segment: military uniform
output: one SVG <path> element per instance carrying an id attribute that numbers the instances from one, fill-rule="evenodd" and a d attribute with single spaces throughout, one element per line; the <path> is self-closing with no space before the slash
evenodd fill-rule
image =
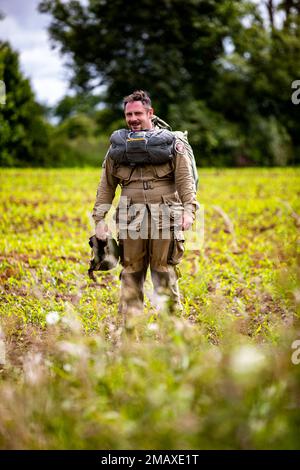
<path id="1" fill-rule="evenodd" d="M 176 266 L 182 258 L 184 247 L 184 237 L 181 228 L 182 215 L 184 211 L 190 213 L 194 218 L 197 207 L 196 196 L 196 190 L 190 160 L 181 141 L 176 140 L 174 147 L 175 151 L 172 159 L 165 163 L 157 165 L 151 164 L 131 166 L 117 163 L 108 155 L 105 159 L 101 179 L 98 187 L 96 200 L 93 211 L 93 217 L 96 224 L 103 220 L 114 198 L 117 185 L 121 185 L 122 191 L 120 201 L 115 214 L 117 224 L 122 266 L 121 279 L 121 290 L 119 311 L 124 314 L 130 312 L 136 313 L 142 311 L 144 299 L 143 288 L 147 270 L 149 265 L 155 293 L 170 300 L 170 307 L 181 307 L 178 285 L 178 276 Z"/>

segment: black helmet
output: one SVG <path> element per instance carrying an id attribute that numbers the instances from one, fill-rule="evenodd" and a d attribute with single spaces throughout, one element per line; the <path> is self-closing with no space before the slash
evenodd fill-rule
<path id="1" fill-rule="evenodd" d="M 93 271 L 105 271 L 110 270 L 117 266 L 119 258 L 119 247 L 116 241 L 112 237 L 108 237 L 107 239 L 103 241 L 98 239 L 94 234 L 93 236 L 89 238 L 89 244 L 92 249 L 92 258 L 90 262 L 90 266 L 88 272 L 90 278 L 95 280 L 95 275 L 94 277 Z"/>

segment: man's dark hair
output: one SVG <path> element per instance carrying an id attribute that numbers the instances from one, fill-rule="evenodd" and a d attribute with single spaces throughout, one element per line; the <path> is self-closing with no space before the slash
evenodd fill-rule
<path id="1" fill-rule="evenodd" d="M 137 101 L 141 101 L 144 106 L 144 107 L 149 108 L 151 107 L 151 101 L 150 97 L 148 93 L 142 90 L 136 90 L 131 94 L 127 96 L 123 99 L 124 109 L 125 109 L 127 103 Z"/>

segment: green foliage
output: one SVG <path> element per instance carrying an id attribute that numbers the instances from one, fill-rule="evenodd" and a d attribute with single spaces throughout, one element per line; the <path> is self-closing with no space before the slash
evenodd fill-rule
<path id="1" fill-rule="evenodd" d="M 242 145 L 242 137 L 240 136 L 238 126 L 230 123 L 226 121 L 221 113 L 215 112 L 208 108 L 203 101 L 187 102 L 184 107 L 180 105 L 172 105 L 170 108 L 170 121 L 173 129 L 179 129 L 188 130 L 188 136 L 195 153 L 197 165 L 202 166 L 235 166 L 238 162 L 238 153 Z"/>
<path id="2" fill-rule="evenodd" d="M 28 80 L 23 77 L 20 71 L 17 53 L 13 52 L 9 44 L 0 42 L 0 79 L 4 81 L 6 88 L 6 103 L 0 106 L 0 166 L 7 167 L 18 166 L 22 167 L 27 166 L 52 167 L 87 166 L 85 165 L 100 166 L 107 150 L 107 139 L 99 134 L 96 122 L 89 114 L 88 110 L 97 101 L 96 97 L 89 97 L 84 100 L 77 97 L 63 100 L 57 111 L 57 115 L 68 116 L 61 124 L 54 126 L 46 122 L 43 116 L 50 112 L 36 103 Z M 66 110 L 68 102 L 69 104 L 68 113 Z M 79 113 L 81 109 L 85 114 Z"/>
<path id="3" fill-rule="evenodd" d="M 200 89 L 201 97 L 214 81 L 214 62 L 223 51 L 223 40 L 232 28 L 237 28 L 239 20 L 243 15 L 243 8 L 237 0 L 222 2 L 213 0 L 197 2 L 190 0 L 183 3 L 177 0 L 162 0 L 157 8 L 153 8 L 153 3 L 148 0 L 127 2 L 120 0 L 113 2 L 104 1 L 100 2 L 90 1 L 84 6 L 78 1 L 66 2 L 45 0 L 40 3 L 40 11 L 50 13 L 53 19 L 49 29 L 51 36 L 62 52 L 71 57 L 74 68 L 73 82 L 85 89 L 97 85 L 107 85 L 107 102 L 118 106 L 121 99 L 133 89 L 142 88 L 150 91 L 157 104 L 157 113 L 166 113 L 170 101 L 179 101 L 194 93 L 197 97 Z"/>
<path id="4" fill-rule="evenodd" d="M 3 235 L 0 241 L 0 321 L 0 354 L 5 343 L 6 361 L 0 368 L 0 448 L 8 449 L 299 449 L 299 406 L 300 365 L 292 364 L 292 344 L 299 336 L 300 300 L 299 244 L 300 208 L 298 193 L 300 170 L 276 168 L 234 170 L 204 169 L 200 171 L 199 201 L 204 205 L 204 244 L 195 249 L 186 251 L 181 270 L 180 286 L 183 295 L 184 311 L 180 316 L 172 316 L 167 312 L 159 312 L 148 302 L 143 316 L 124 319 L 117 313 L 119 285 L 119 269 L 97 275 L 97 284 L 86 276 L 90 253 L 87 241 L 94 228 L 90 216 L 99 177 L 98 171 L 88 169 L 56 170 L 2 170 L 0 179 L 0 228 Z"/>
<path id="5" fill-rule="evenodd" d="M 6 90 L 6 103 L 0 106 L 0 166 L 29 166 L 36 165 L 43 166 L 47 161 L 48 156 L 47 153 L 49 134 L 49 126 L 43 121 L 42 114 L 42 110 L 39 105 L 35 102 L 33 93 L 31 89 L 29 81 L 22 76 L 19 66 L 18 55 L 13 51 L 8 43 L 0 41 L 0 79 L 5 82 Z"/>
<path id="6" fill-rule="evenodd" d="M 98 132 L 97 126 L 95 120 L 87 115 L 83 114 L 76 114 L 66 119 L 56 126 L 52 128 L 49 150 L 49 154 L 52 155 L 52 160 L 49 166 L 56 167 L 91 166 L 101 166 L 108 147 L 108 140 L 106 136 L 101 136 Z"/>
<path id="7" fill-rule="evenodd" d="M 222 79 L 218 82 L 210 99 L 210 105 L 215 109 L 222 109 L 226 118 L 239 124 L 241 134 L 244 138 L 243 152 L 254 164 L 279 165 L 299 163 L 298 155 L 299 139 L 299 108 L 291 102 L 291 84 L 300 74 L 299 47 L 299 26 L 294 28 L 279 27 L 270 29 L 264 26 L 262 18 L 256 13 L 249 25 L 234 33 L 232 38 L 233 52 L 225 56 L 218 65 Z"/>
<path id="8" fill-rule="evenodd" d="M 86 92 L 100 85 L 107 89 L 102 100 L 110 107 L 111 123 L 119 119 L 121 99 L 135 89 L 143 88 L 149 91 L 153 99 L 156 114 L 170 122 L 174 119 L 178 130 L 185 128 L 190 129 L 190 138 L 196 147 L 199 165 L 260 165 L 273 166 L 299 163 L 300 153 L 299 108 L 291 102 L 291 83 L 300 77 L 300 34 L 299 7 L 296 2 L 261 2 L 229 0 L 190 0 L 183 3 L 177 0 L 163 0 L 156 9 L 149 0 L 128 2 L 120 0 L 114 2 L 102 1 L 90 1 L 83 4 L 78 1 L 54 1 L 43 0 L 40 5 L 40 11 L 52 14 L 52 20 L 49 30 L 51 38 L 63 54 L 67 55 L 73 66 L 72 85 Z"/>
<path id="9" fill-rule="evenodd" d="M 77 94 L 72 96 L 68 95 L 62 98 L 55 108 L 53 112 L 55 116 L 56 116 L 62 121 L 73 116 L 77 114 L 86 114 L 90 116 L 95 115 L 95 108 L 100 101 L 101 97 L 96 95 L 94 95 L 87 93 L 82 94 Z"/>

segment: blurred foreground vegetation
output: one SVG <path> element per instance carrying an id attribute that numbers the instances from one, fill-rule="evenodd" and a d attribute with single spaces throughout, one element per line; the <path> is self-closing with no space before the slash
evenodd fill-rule
<path id="1" fill-rule="evenodd" d="M 180 268 L 184 311 L 181 316 L 171 316 L 166 312 L 156 312 L 148 299 L 144 316 L 124 319 L 117 314 L 120 269 L 97 275 L 97 284 L 87 278 L 89 256 L 88 237 L 93 231 L 90 216 L 99 177 L 99 171 L 85 169 L 61 170 L 2 170 L 0 180 L 0 225 L 2 236 L 0 242 L 0 323 L 0 448 L 8 449 L 299 449 L 300 402 L 300 354 L 292 346 L 299 336 L 300 292 L 299 282 L 300 170 L 275 169 L 228 170 L 204 169 L 200 171 L 199 202 L 204 203 L 205 225 L 204 244 L 192 251 L 187 250 Z"/>

